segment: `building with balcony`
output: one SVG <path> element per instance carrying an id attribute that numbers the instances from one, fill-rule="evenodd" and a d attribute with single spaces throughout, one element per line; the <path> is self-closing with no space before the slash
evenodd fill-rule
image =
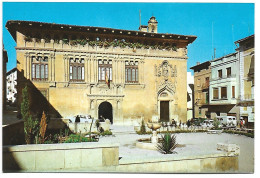
<path id="1" fill-rule="evenodd" d="M 210 116 L 208 112 L 209 98 L 209 86 L 211 75 L 211 70 L 210 61 L 207 61 L 203 63 L 197 63 L 197 65 L 190 68 L 194 70 L 194 117 L 197 118 L 201 117 L 202 118 L 209 118 Z"/>
<path id="2" fill-rule="evenodd" d="M 211 62 L 211 75 L 209 91 L 210 91 L 210 104 L 209 111 L 211 114 L 211 118 L 213 118 L 218 115 L 225 115 L 236 116 L 236 118 L 239 118 L 239 108 L 240 107 L 236 106 L 238 97 L 239 95 L 239 63 L 238 54 L 239 53 L 235 52 L 213 60 Z"/>
<path id="3" fill-rule="evenodd" d="M 240 84 L 240 91 L 237 105 L 240 106 L 240 117 L 245 120 L 246 126 L 251 128 L 254 127 L 254 74 L 254 35 L 252 35 L 245 38 L 239 40 L 234 43 L 237 45 L 237 49 L 239 61 Z"/>
<path id="4" fill-rule="evenodd" d="M 31 110 L 41 114 L 43 110 L 52 117 L 66 118 L 80 114 L 88 114 L 95 118 L 102 116 L 108 119 L 114 124 L 131 124 L 139 119 L 149 120 L 154 116 L 158 116 L 161 121 L 167 122 L 173 119 L 184 122 L 187 118 L 187 46 L 195 40 L 197 36 L 158 33 L 158 23 L 155 17 L 151 17 L 147 26 L 141 26 L 140 31 L 127 30 L 97 27 L 25 21 L 7 21 L 6 27 L 16 42 L 17 68 L 17 95 L 18 109 L 21 102 L 22 89 L 27 85 L 30 92 Z"/>
<path id="5" fill-rule="evenodd" d="M 12 69 L 6 73 L 6 99 L 11 103 L 9 104 L 14 104 L 16 102 L 17 92 L 16 85 L 17 87 L 17 69 L 16 67 Z"/>

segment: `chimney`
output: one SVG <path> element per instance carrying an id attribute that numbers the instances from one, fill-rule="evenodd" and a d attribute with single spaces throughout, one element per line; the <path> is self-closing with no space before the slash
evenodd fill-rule
<path id="1" fill-rule="evenodd" d="M 196 62 L 196 65 L 199 65 L 200 63 L 201 62 Z"/>

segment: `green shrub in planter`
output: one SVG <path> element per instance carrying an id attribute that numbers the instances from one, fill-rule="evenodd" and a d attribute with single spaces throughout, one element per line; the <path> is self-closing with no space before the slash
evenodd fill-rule
<path id="1" fill-rule="evenodd" d="M 177 146 L 178 145 L 176 141 L 176 135 L 174 134 L 167 133 L 162 136 L 162 141 L 157 144 L 157 147 L 158 151 L 164 154 L 170 154 L 175 153 L 177 152 L 173 151 Z"/>

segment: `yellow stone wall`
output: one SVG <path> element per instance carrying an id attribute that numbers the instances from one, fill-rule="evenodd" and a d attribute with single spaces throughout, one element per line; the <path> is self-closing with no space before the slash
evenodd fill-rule
<path id="1" fill-rule="evenodd" d="M 200 118 L 198 117 L 206 118 L 206 113 L 207 109 L 201 109 L 201 114 L 199 114 L 199 107 L 200 107 L 204 104 L 206 104 L 206 97 L 205 92 L 202 91 L 203 87 L 207 86 L 205 82 L 207 77 L 211 78 L 211 69 L 204 69 L 198 72 L 194 72 L 194 103 L 197 103 L 194 108 L 195 110 L 195 118 Z"/>
<path id="2" fill-rule="evenodd" d="M 21 92 L 26 84 L 35 89 L 31 94 L 32 106 L 34 108 L 40 107 L 50 109 L 57 114 L 49 113 L 53 117 L 61 117 L 65 118 L 79 114 L 89 114 L 97 118 L 98 116 L 98 107 L 101 102 L 106 101 L 111 102 L 113 109 L 113 115 L 114 123 L 125 123 L 129 120 L 141 119 L 144 118 L 146 122 L 151 119 L 154 114 L 159 116 L 160 108 L 160 102 L 165 100 L 170 102 L 170 119 L 186 121 L 187 115 L 187 50 L 186 48 L 187 42 L 180 40 L 177 51 L 170 50 L 134 49 L 136 50 L 125 48 L 123 49 L 110 47 L 107 49 L 96 47 L 93 48 L 87 45 L 74 47 L 69 45 L 58 44 L 54 44 L 52 39 L 50 43 L 46 43 L 42 39 L 40 43 L 33 42 L 25 42 L 23 33 L 17 32 L 17 50 L 18 88 L 18 102 L 21 103 Z M 79 83 L 74 83 L 69 81 L 68 70 L 68 61 L 66 64 L 66 55 L 79 56 L 85 58 L 85 82 Z M 30 63 L 31 55 L 41 55 L 48 56 L 48 81 L 44 82 L 36 82 L 31 80 L 31 68 Z M 104 84 L 99 83 L 97 79 L 97 59 L 112 59 L 114 78 L 110 89 Z M 133 60 L 138 61 L 139 77 L 139 84 L 128 84 L 124 82 L 125 78 L 125 73 L 124 66 L 125 60 Z M 158 70 L 164 70 L 160 66 L 165 61 L 167 61 L 168 77 L 158 76 Z M 165 85 L 167 96 L 165 97 L 159 95 L 164 91 L 159 92 L 160 82 L 166 81 L 171 84 Z M 48 95 L 43 98 L 38 96 L 41 90 L 46 90 Z M 171 71 L 175 71 L 174 76 Z M 175 84 L 176 89 L 172 89 Z"/>
<path id="3" fill-rule="evenodd" d="M 248 55 L 253 51 L 254 51 L 254 48 L 251 48 L 249 49 L 245 51 L 244 52 L 245 56 L 246 55 L 244 58 L 244 76 L 242 77 L 247 78 L 248 76 L 248 75 L 250 67 L 252 55 Z M 244 95 L 251 95 L 252 82 L 250 81 L 244 80 Z"/>

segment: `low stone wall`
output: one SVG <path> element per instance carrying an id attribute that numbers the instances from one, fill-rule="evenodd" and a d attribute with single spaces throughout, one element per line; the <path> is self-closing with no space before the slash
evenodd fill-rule
<path id="1" fill-rule="evenodd" d="M 87 142 L 89 143 L 77 143 L 55 144 L 44 144 L 30 145 L 8 146 L 3 147 L 3 172 L 29 171 L 31 172 L 36 171 L 57 171 L 81 169 L 90 170 L 93 168 L 98 168 L 102 170 L 102 167 L 107 167 L 114 166 L 118 165 L 119 155 L 119 144 L 112 143 L 110 144 L 93 143 Z"/>
<path id="2" fill-rule="evenodd" d="M 229 156 L 225 153 L 218 154 L 195 156 L 178 157 L 174 158 L 173 157 L 169 158 L 155 158 L 130 160 L 120 161 L 119 166 L 116 167 L 114 171 L 117 172 L 143 173 L 226 173 L 224 172 L 234 173 L 239 170 L 238 160 L 238 156 Z"/>
<path id="3" fill-rule="evenodd" d="M 33 172 L 42 172 L 46 171 L 51 172 L 96 172 L 94 171 L 103 172 L 148 173 L 236 173 L 239 168 L 238 162 L 239 150 L 239 146 L 232 144 L 223 144 L 221 143 L 216 146 L 220 153 L 205 155 L 183 156 L 174 155 L 168 156 L 163 155 L 155 157 L 149 157 L 145 156 L 137 157 L 134 155 L 127 158 L 119 158 L 119 144 L 111 143 L 69 143 L 65 144 L 53 144 L 31 145 L 9 146 L 3 146 L 3 172 L 10 172 L 22 171 Z"/>

